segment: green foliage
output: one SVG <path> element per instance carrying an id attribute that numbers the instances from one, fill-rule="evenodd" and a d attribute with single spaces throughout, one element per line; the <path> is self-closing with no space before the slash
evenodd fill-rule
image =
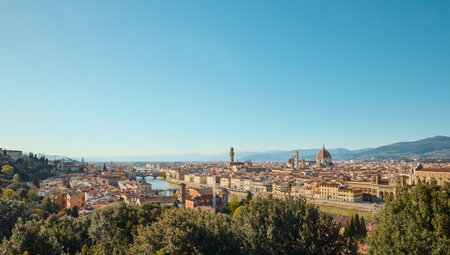
<path id="1" fill-rule="evenodd" d="M 232 220 L 230 216 L 223 214 L 183 208 L 167 210 L 162 216 L 161 219 L 149 226 L 145 227 L 140 227 L 131 250 L 131 254 L 231 254 L 235 254 L 239 252 L 239 245 L 232 231 Z"/>
<path id="2" fill-rule="evenodd" d="M 20 199 L 21 197 L 23 200 L 23 198 L 27 199 L 28 191 L 30 190 L 23 188 L 18 188 L 20 189 L 16 189 L 18 190 L 16 191 Z"/>
<path id="3" fill-rule="evenodd" d="M 22 188 L 23 189 L 24 189 L 28 190 L 29 188 L 30 187 L 26 184 L 21 182 L 14 182 L 10 184 L 6 187 L 13 190 L 17 192 L 18 192 L 18 190 Z"/>
<path id="4" fill-rule="evenodd" d="M 9 162 L 9 166 L 13 167 L 15 173 L 19 176 L 22 181 L 29 181 L 38 182 L 39 179 L 45 179 L 54 175 L 52 168 L 48 163 L 48 159 L 44 157 L 38 158 L 34 156 L 33 157 L 21 158 L 14 162 Z M 4 165 L 2 168 L 3 169 Z"/>
<path id="5" fill-rule="evenodd" d="M 75 218 L 76 218 L 80 215 L 78 215 L 78 210 L 79 212 L 78 206 L 74 206 L 71 210 L 70 208 L 68 209 L 65 208 L 61 211 L 65 212 L 65 215 L 68 216 Z"/>
<path id="6" fill-rule="evenodd" d="M 359 235 L 362 241 L 364 241 L 364 240 L 367 236 L 367 231 L 365 222 L 364 217 L 361 217 L 360 224 L 358 230 Z"/>
<path id="7" fill-rule="evenodd" d="M 50 198 L 47 197 L 42 205 L 42 210 L 45 218 L 49 217 L 51 215 L 59 212 L 60 210 L 59 206 L 51 201 Z"/>
<path id="8" fill-rule="evenodd" d="M 11 177 L 12 175 L 13 177 L 14 172 L 13 167 L 9 165 L 6 165 L 2 166 L 1 172 L 7 176 Z"/>
<path id="9" fill-rule="evenodd" d="M 243 205 L 241 206 L 240 206 L 234 211 L 233 218 L 237 218 L 241 212 L 243 210 L 248 206 Z"/>
<path id="10" fill-rule="evenodd" d="M 0 241 L 4 238 L 9 238 L 12 230 L 18 219 L 19 218 L 26 220 L 30 219 L 31 215 L 30 211 L 24 203 L 20 201 L 12 200 L 5 200 L 1 199 L 0 202 Z"/>
<path id="11" fill-rule="evenodd" d="M 56 237 L 51 235 L 47 229 L 38 221 L 34 219 L 24 222 L 20 219 L 13 229 L 12 234 L 10 239 L 4 239 L 0 247 L 0 255 L 16 254 L 20 254 L 28 251 L 34 254 L 39 254 L 58 255 L 62 254 L 62 247 L 57 241 Z"/>
<path id="12" fill-rule="evenodd" d="M 159 203 L 152 202 L 148 202 L 141 205 L 141 206 L 137 208 L 137 212 L 138 224 L 141 225 L 148 225 L 156 221 L 157 219 L 165 208 L 160 205 Z"/>
<path id="13" fill-rule="evenodd" d="M 380 254 L 450 254 L 450 241 L 449 237 L 450 231 L 450 184 L 448 183 L 444 186 L 438 186 L 434 183 L 430 184 L 426 184 L 420 183 L 410 191 L 405 189 L 397 193 L 397 199 L 387 202 L 382 212 L 378 215 L 377 220 L 378 226 L 367 240 L 370 247 L 369 254 L 377 255 Z"/>
<path id="14" fill-rule="evenodd" d="M 229 211 L 230 215 L 234 215 L 234 213 L 236 209 L 244 204 L 244 200 L 239 200 L 234 194 L 228 204 L 228 213 Z"/>
<path id="15" fill-rule="evenodd" d="M 7 188 L 2 190 L 2 195 L 3 199 L 8 199 L 10 200 L 18 198 L 18 194 L 13 190 Z"/>
<path id="16" fill-rule="evenodd" d="M 76 253 L 78 255 L 106 255 L 106 253 L 105 252 L 101 250 L 96 248 L 95 246 L 89 247 L 85 245 L 85 246 L 82 247 L 81 251 Z"/>
<path id="17" fill-rule="evenodd" d="M 141 206 L 120 204 L 95 211 L 93 215 L 75 218 L 76 207 L 69 211 L 67 216 L 58 217 L 52 214 L 60 210 L 47 198 L 41 208 L 27 209 L 36 206 L 31 202 L 26 204 L 16 200 L 0 200 L 0 237 L 3 241 L 0 247 L 0 254 L 22 254 L 26 252 L 33 254 L 90 254 L 94 255 L 111 254 L 311 254 L 356 254 L 358 241 L 364 240 L 366 233 L 363 217 L 356 215 L 347 223 L 344 236 L 339 235 L 340 225 L 333 222 L 331 217 L 321 212 L 313 205 L 307 204 L 305 200 L 291 198 L 277 199 L 270 196 L 267 198 L 257 197 L 244 201 L 233 197 L 229 209 L 233 211 L 233 218 L 226 214 L 181 208 L 165 207 L 155 203 L 146 203 Z M 450 184 L 440 188 L 434 184 L 420 184 L 410 192 L 406 190 L 399 192 L 397 200 L 389 201 L 378 219 L 378 227 L 369 238 L 370 254 L 448 254 L 450 225 L 449 212 Z M 38 221 L 36 215 L 45 220 Z"/>
<path id="18" fill-rule="evenodd" d="M 70 208 L 66 209 L 65 207 L 62 211 L 65 212 L 65 215 L 70 216 L 76 218 L 78 217 L 78 208 L 79 207 L 75 206 L 71 209 Z"/>
<path id="19" fill-rule="evenodd" d="M 96 247 L 104 251 L 108 254 L 127 254 L 128 250 L 128 245 L 133 242 L 133 236 L 137 231 L 138 225 L 146 226 L 157 220 L 156 217 L 160 215 L 162 208 L 156 204 L 144 204 L 142 207 L 130 205 L 126 205 L 125 203 L 121 203 L 114 206 L 111 206 L 95 212 L 92 218 L 92 222 L 89 231 L 90 238 L 96 243 Z"/>
<path id="20" fill-rule="evenodd" d="M 91 245 L 88 231 L 91 221 L 89 217 L 75 218 L 68 216 L 59 217 L 54 214 L 46 219 L 44 225 L 50 235 L 56 237 L 57 241 L 63 246 L 64 251 L 71 255 L 81 250 L 84 245 Z"/>
<path id="21" fill-rule="evenodd" d="M 19 183 L 20 182 L 20 178 L 18 174 L 14 174 L 13 178 L 13 182 L 15 183 Z"/>
<path id="22" fill-rule="evenodd" d="M 249 204 L 252 199 L 252 195 L 253 196 L 251 192 L 249 191 L 247 191 L 247 194 L 245 199 L 244 200 L 244 204 L 247 205 Z"/>
<path id="23" fill-rule="evenodd" d="M 267 198 L 256 197 L 245 209 L 242 209 L 236 219 L 235 228 L 245 254 L 342 254 L 347 247 L 347 240 L 339 234 L 340 226 L 332 221 L 331 217 L 320 212 L 316 207 L 302 199 L 294 199 L 291 197 L 285 199 Z"/>
<path id="24" fill-rule="evenodd" d="M 363 216 L 360 220 L 358 213 L 351 217 L 350 224 L 348 221 L 346 224 L 344 232 L 344 236 L 349 238 L 355 241 L 364 242 L 365 238 L 366 238 L 367 232 L 365 225 L 364 217 Z"/>
<path id="25" fill-rule="evenodd" d="M 29 201 L 39 201 L 40 199 L 39 194 L 34 190 L 29 190 L 27 194 L 27 197 Z"/>
<path id="26" fill-rule="evenodd" d="M 34 212 L 32 213 L 36 215 L 40 218 L 39 219 L 43 220 L 44 219 L 44 215 L 43 210 L 38 208 L 34 208 L 32 211 Z"/>

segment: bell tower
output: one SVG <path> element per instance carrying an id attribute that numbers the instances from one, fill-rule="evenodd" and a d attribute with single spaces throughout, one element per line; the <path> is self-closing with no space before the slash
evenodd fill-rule
<path id="1" fill-rule="evenodd" d="M 234 149 L 232 146 L 230 149 L 230 154 L 229 152 L 230 158 L 230 162 L 234 162 Z"/>
<path id="2" fill-rule="evenodd" d="M 293 164 L 293 168 L 295 169 L 299 168 L 299 155 L 298 151 L 294 151 Z"/>

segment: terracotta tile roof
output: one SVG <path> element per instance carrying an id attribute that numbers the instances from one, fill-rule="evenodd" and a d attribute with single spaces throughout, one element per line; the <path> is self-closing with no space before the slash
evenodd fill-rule
<path id="1" fill-rule="evenodd" d="M 421 171 L 428 172 L 450 172 L 450 169 L 448 168 L 423 168 L 419 170 L 415 170 L 418 171 L 423 172 Z"/>

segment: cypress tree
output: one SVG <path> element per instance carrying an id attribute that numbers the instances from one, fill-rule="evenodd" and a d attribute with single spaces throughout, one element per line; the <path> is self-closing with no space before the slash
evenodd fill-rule
<path id="1" fill-rule="evenodd" d="M 355 236 L 357 232 L 357 228 L 355 220 L 355 218 L 353 215 L 352 218 L 350 222 L 349 231 L 349 237 L 353 237 Z"/>
<path id="2" fill-rule="evenodd" d="M 346 237 L 349 237 L 350 227 L 348 220 L 345 225 L 344 231 L 343 235 Z"/>
<path id="3" fill-rule="evenodd" d="M 359 234 L 362 240 L 363 239 L 367 236 L 367 231 L 366 229 L 364 217 L 362 215 L 360 222 L 359 230 Z"/>
<path id="4" fill-rule="evenodd" d="M 357 214 L 355 214 L 354 219 L 353 233 L 356 238 L 359 238 L 360 230 L 360 224 L 359 215 Z"/>

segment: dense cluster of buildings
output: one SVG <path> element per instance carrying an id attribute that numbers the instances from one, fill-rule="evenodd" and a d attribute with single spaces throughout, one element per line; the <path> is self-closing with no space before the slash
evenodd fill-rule
<path id="1" fill-rule="evenodd" d="M 177 198 L 173 196 L 161 196 L 154 192 L 150 183 L 142 180 L 132 180 L 128 178 L 129 172 L 121 168 L 117 168 L 112 171 L 105 171 L 98 174 L 71 173 L 49 178 L 39 182 L 39 195 L 45 199 L 49 199 L 61 208 L 72 209 L 76 206 L 79 210 L 79 214 L 84 214 L 91 213 L 93 210 L 105 207 L 122 201 L 128 204 L 135 204 L 140 205 L 146 202 L 155 202 L 167 205 L 173 205 Z"/>
<path id="2" fill-rule="evenodd" d="M 180 188 L 179 199 L 182 205 L 187 208 L 191 208 L 212 209 L 218 208 L 218 209 L 226 207 L 228 204 L 228 193 L 227 189 L 222 188 L 214 189 L 206 187 L 200 188 L 186 188 L 186 184 L 182 183 Z"/>
<path id="3" fill-rule="evenodd" d="M 137 172 L 133 167 L 107 164 L 93 166 L 82 161 L 78 165 L 78 171 L 41 181 L 39 192 L 42 197 L 47 197 L 64 208 L 79 207 L 81 214 L 122 201 L 131 204 L 141 204 L 147 202 L 157 202 L 163 204 L 179 204 L 188 208 L 219 209 L 227 206 L 230 192 L 262 194 L 287 195 L 302 197 L 313 200 L 328 200 L 357 203 L 365 201 L 372 202 L 381 202 L 388 196 L 395 197 L 398 190 L 402 187 L 415 185 L 419 182 L 435 182 L 440 185 L 450 181 L 450 163 L 444 163 L 389 161 L 341 161 L 333 162 L 331 154 L 324 147 L 317 153 L 315 161 L 308 161 L 300 158 L 296 150 L 292 157 L 285 162 L 244 162 L 234 161 L 234 148 L 230 149 L 230 162 L 194 163 L 148 163 L 144 167 L 153 170 L 153 176 L 164 176 L 169 180 L 180 184 L 180 189 L 170 190 L 168 194 L 152 189 L 152 185 L 144 181 L 136 181 Z M 102 171 L 91 171 L 102 167 Z"/>
<path id="4" fill-rule="evenodd" d="M 311 199 L 333 200 L 347 202 L 382 201 L 388 196 L 395 197 L 400 187 L 415 185 L 419 181 L 430 182 L 434 180 L 440 185 L 446 182 L 450 182 L 450 165 L 446 163 L 426 163 L 419 165 L 413 162 L 408 163 L 404 161 L 343 161 L 333 162 L 331 155 L 324 147 L 317 153 L 316 161 L 308 161 L 300 159 L 297 151 L 293 152 L 293 157 L 289 159 L 283 164 L 279 162 L 234 162 L 234 149 L 230 148 L 230 161 L 225 163 L 207 164 L 198 163 L 175 165 L 160 166 L 159 170 L 164 172 L 168 178 L 174 181 L 196 187 L 221 187 L 233 192 L 270 193 L 284 195 L 301 196 Z"/>

